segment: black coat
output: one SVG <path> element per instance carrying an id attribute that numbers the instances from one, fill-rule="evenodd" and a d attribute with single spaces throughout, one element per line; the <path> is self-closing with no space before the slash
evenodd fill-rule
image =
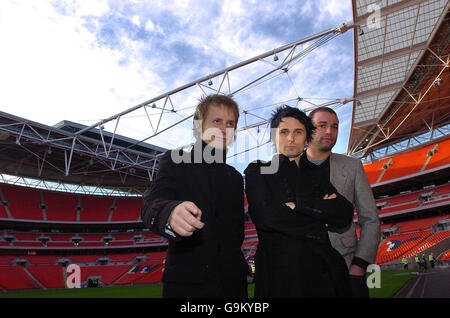
<path id="1" fill-rule="evenodd" d="M 172 150 L 163 155 L 159 163 L 159 171 L 156 179 L 153 183 L 149 192 L 144 198 L 141 214 L 144 224 L 157 234 L 169 238 L 169 243 L 163 276 L 163 297 L 247 297 L 247 278 L 248 266 L 244 258 L 241 248 L 244 237 L 244 195 L 243 182 L 241 174 L 225 163 L 207 163 L 203 160 L 199 163 L 194 163 L 194 151 L 188 153 Z M 164 232 L 167 220 L 172 210 L 183 201 L 190 201 L 196 204 L 202 212 L 201 221 L 206 224 L 202 229 L 194 231 L 192 236 L 183 238 L 179 236 L 173 237 Z M 173 158 L 180 154 L 190 162 L 175 163 Z M 214 149 L 202 143 L 197 142 L 193 149 L 210 149 Z"/>
<path id="2" fill-rule="evenodd" d="M 285 156 L 279 156 L 281 166 L 276 174 L 260 174 L 261 167 L 270 165 L 270 163 L 256 162 L 250 164 L 245 171 L 246 191 L 250 215 L 257 230 L 259 242 L 255 258 L 255 297 L 345 297 L 350 296 L 350 291 L 347 266 L 343 258 L 330 244 L 327 231 L 329 227 L 343 228 L 352 223 L 354 210 L 353 205 L 337 192 L 330 182 L 324 194 L 299 193 L 298 189 L 306 189 L 298 185 L 308 181 L 301 178 L 300 171 L 293 161 L 289 161 Z M 322 200 L 323 195 L 336 193 L 339 197 L 329 200 Z M 283 203 L 292 201 L 297 205 L 293 211 Z"/>

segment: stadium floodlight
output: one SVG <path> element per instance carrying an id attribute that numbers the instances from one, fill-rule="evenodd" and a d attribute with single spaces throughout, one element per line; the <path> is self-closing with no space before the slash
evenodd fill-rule
<path id="1" fill-rule="evenodd" d="M 362 27 L 360 25 L 359 28 L 359 34 L 360 36 L 364 35 L 364 31 Z"/>
<path id="2" fill-rule="evenodd" d="M 433 84 L 433 88 L 434 86 L 435 88 L 440 86 L 442 81 L 440 78 L 436 78 Z"/>

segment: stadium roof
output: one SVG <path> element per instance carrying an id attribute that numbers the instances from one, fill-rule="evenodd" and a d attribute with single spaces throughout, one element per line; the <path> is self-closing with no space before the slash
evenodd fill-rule
<path id="1" fill-rule="evenodd" d="M 447 0 L 385 0 L 381 1 L 363 0 L 352 0 L 354 23 L 360 26 L 354 37 L 355 70 L 354 81 L 354 96 L 353 119 L 348 149 L 348 154 L 364 157 L 376 149 L 449 123 L 450 104 L 449 81 L 449 9 L 450 5 Z"/>
<path id="2" fill-rule="evenodd" d="M 135 140 L 117 134 L 113 134 L 95 128 L 79 134 L 86 126 L 68 121 L 63 121 L 52 127 L 5 113 L 0 112 L 0 173 L 22 177 L 43 179 L 48 181 L 87 185 L 101 185 L 105 187 L 124 188 L 127 193 L 132 189 L 138 193 L 142 193 L 148 185 L 148 179 L 152 180 L 152 175 L 157 164 L 156 156 L 167 150 L 144 142 L 134 146 Z"/>

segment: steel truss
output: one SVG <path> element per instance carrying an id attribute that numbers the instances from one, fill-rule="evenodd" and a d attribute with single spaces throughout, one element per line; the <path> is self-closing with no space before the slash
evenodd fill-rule
<path id="1" fill-rule="evenodd" d="M 367 155 L 370 149 L 374 148 L 379 145 L 385 143 L 390 140 L 401 126 L 405 124 L 411 115 L 422 102 L 432 88 L 436 85 L 435 83 L 440 80 L 441 75 L 450 67 L 450 56 L 439 56 L 429 48 L 426 50 L 430 52 L 437 58 L 437 64 L 433 67 L 439 67 L 439 71 L 433 78 L 430 84 L 423 90 L 419 92 L 412 91 L 405 85 L 409 80 L 409 76 L 408 78 L 401 88 L 409 97 L 413 106 L 408 113 L 396 127 L 390 129 L 389 121 L 401 110 L 403 105 L 407 101 L 404 101 L 385 119 L 383 121 L 379 120 L 377 124 L 377 130 L 370 135 L 371 131 L 367 131 L 366 136 L 361 142 L 349 151 L 349 154 L 353 156 L 363 157 Z M 427 125 L 430 131 L 433 131 L 435 127 L 433 122 Z M 380 139 L 380 135 L 383 137 Z"/>
<path id="2" fill-rule="evenodd" d="M 368 123 L 368 127 L 355 127 L 351 128 L 364 132 L 354 144 L 349 143 L 347 154 L 365 159 L 373 151 L 384 147 L 396 138 L 413 138 L 414 133 L 405 136 L 398 136 L 398 132 L 407 125 L 413 114 L 419 112 L 420 106 L 430 91 L 437 83 L 444 72 L 448 71 L 450 58 L 448 54 L 448 46 L 449 42 L 448 33 L 448 15 L 450 8 L 450 3 L 447 3 L 439 19 L 436 23 L 436 27 L 429 37 L 427 41 L 385 54 L 360 62 L 359 65 L 367 66 L 383 59 L 392 58 L 403 55 L 407 52 L 422 51 L 419 55 L 403 81 L 383 86 L 379 84 L 379 88 L 357 94 L 355 93 L 356 98 L 362 99 L 373 94 L 379 94 L 389 90 L 396 89 L 391 99 L 379 115 Z M 382 10 L 383 17 L 402 9 L 416 5 L 419 13 L 420 5 L 426 1 L 413 0 L 397 2 Z M 408 104 L 412 106 L 399 124 L 392 126 L 392 122 Z M 442 44 L 432 50 L 435 33 L 444 33 Z M 432 117 L 431 122 L 426 122 L 422 119 L 429 132 L 433 132 L 437 128 Z M 430 63 L 419 64 L 428 53 L 432 57 Z M 368 15 L 364 15 L 356 19 L 355 23 L 361 23 Z M 429 85 L 421 88 L 421 83 L 423 84 L 431 78 L 432 80 Z M 414 29 L 415 33 L 419 16 L 417 15 L 415 20 Z M 401 101 L 394 100 L 399 96 L 403 96 Z M 434 75 L 428 74 L 432 68 Z M 379 74 L 381 79 L 382 69 Z M 439 71 L 434 72 L 435 68 Z M 442 26 L 443 30 L 439 31 Z M 383 43 L 383 51 L 385 46 Z"/>
<path id="3" fill-rule="evenodd" d="M 183 107 L 183 102 L 177 101 L 181 92 L 194 88 L 196 98 L 199 94 L 217 93 L 235 96 L 276 76 L 285 75 L 289 76 L 288 72 L 293 66 L 311 51 L 350 29 L 359 26 L 352 23 L 344 23 L 338 26 L 272 50 L 196 80 L 153 98 L 85 128 L 73 133 L 46 126 L 0 112 L 0 132 L 14 138 L 16 144 L 36 159 L 38 177 L 42 177 L 44 169 L 50 168 L 57 171 L 64 176 L 80 174 L 96 174 L 104 172 L 116 172 L 120 177 L 122 183 L 126 184 L 127 175 L 131 174 L 135 177 L 152 180 L 157 169 L 158 153 L 148 153 L 136 150 L 137 146 L 167 131 L 193 117 L 192 111 L 189 115 L 182 116 L 183 112 L 192 107 Z M 122 119 L 132 117 L 138 111 L 145 116 L 148 126 L 143 130 L 150 132 L 146 137 L 122 148 L 113 142 L 121 132 Z M 243 111 L 245 126 L 239 128 L 239 132 L 260 126 L 267 125 L 268 120 L 248 111 Z M 242 84 L 233 78 L 233 74 L 246 67 L 256 66 L 266 71 L 258 73 L 251 71 L 253 77 Z M 78 167 L 74 165 L 74 156 L 84 156 L 88 158 L 91 166 L 95 160 L 96 171 L 86 169 L 85 165 Z M 167 125 L 163 125 L 163 115 L 174 114 L 181 115 L 182 119 Z M 50 160 L 56 148 L 62 153 L 59 162 Z M 101 141 L 86 137 L 86 134 L 94 131 L 101 136 Z M 354 99 L 350 97 L 340 100 L 336 100 L 326 104 L 344 103 Z M 308 99 L 297 96 L 297 103 L 302 101 L 318 107 Z M 249 114 L 259 119 L 259 123 L 248 123 Z M 304 49 L 302 45 L 312 41 L 316 41 Z M 38 148 L 30 146 L 37 144 L 42 145 Z M 104 126 L 111 128 L 108 132 Z M 258 142 L 257 148 L 263 144 Z"/>
<path id="4" fill-rule="evenodd" d="M 371 163 L 392 155 L 397 154 L 403 151 L 409 151 L 414 148 L 421 147 L 427 145 L 431 142 L 435 142 L 441 140 L 450 134 L 450 124 L 448 124 L 438 127 L 430 128 L 429 132 L 418 135 L 415 134 L 403 140 L 394 142 L 387 145 L 381 148 L 375 150 L 371 152 L 366 156 L 361 159 L 363 163 Z"/>
<path id="5" fill-rule="evenodd" d="M 262 82 L 283 74 L 288 74 L 289 69 L 298 61 L 314 49 L 327 42 L 336 36 L 345 32 L 350 29 L 358 26 L 351 23 L 347 24 L 344 23 L 339 26 L 327 30 L 305 38 L 262 54 L 191 82 L 166 93 L 162 94 L 158 96 L 94 124 L 76 133 L 76 135 L 80 135 L 87 131 L 96 128 L 100 130 L 103 125 L 110 124 L 114 127 L 114 135 L 118 128 L 120 120 L 126 116 L 131 116 L 135 113 L 140 110 L 145 112 L 149 126 L 147 130 L 151 132 L 147 137 L 138 141 L 134 144 L 129 146 L 130 148 L 157 136 L 166 131 L 180 124 L 193 117 L 193 114 L 189 114 L 178 121 L 168 126 L 161 128 L 161 122 L 164 114 L 171 113 L 176 113 L 185 109 L 173 101 L 175 96 L 192 88 L 197 88 L 195 95 L 201 94 L 206 95 L 210 93 L 226 94 L 230 96 L 235 96 Z M 245 83 L 238 83 L 237 88 L 232 88 L 232 73 L 250 65 L 253 65 L 257 63 L 270 66 L 270 70 L 256 76 Z M 256 125 L 247 125 L 247 115 L 258 116 L 247 111 L 243 111 L 246 123 L 239 131 L 247 130 L 249 128 L 264 125 L 266 120 L 260 117 L 263 121 Z M 318 40 L 315 43 L 300 51 L 301 45 L 314 40 Z M 153 115 L 158 116 L 157 123 L 153 123 L 151 117 Z M 285 52 L 284 60 L 279 59 L 278 54 Z M 149 111 L 160 109 L 159 113 L 150 114 Z"/>

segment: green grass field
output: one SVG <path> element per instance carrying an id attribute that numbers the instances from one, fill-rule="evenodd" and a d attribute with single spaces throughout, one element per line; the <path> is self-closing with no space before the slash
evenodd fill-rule
<path id="1" fill-rule="evenodd" d="M 161 298 L 162 285 L 158 284 L 152 285 L 119 286 L 95 288 L 69 289 L 36 290 L 28 291 L 16 291 L 0 293 L 0 298 Z M 390 298 L 405 284 L 414 276 L 414 274 L 398 275 L 406 271 L 381 271 L 381 288 L 374 288 L 370 289 L 370 294 L 371 298 Z M 254 292 L 254 284 L 249 284 L 248 292 L 250 298 L 253 298 Z"/>
<path id="2" fill-rule="evenodd" d="M 395 293 L 401 289 L 408 281 L 415 277 L 414 270 L 407 270 L 409 271 L 401 270 L 385 270 L 381 272 L 381 288 L 373 288 L 369 289 L 370 297 L 373 298 L 390 298 L 395 295 Z"/>

